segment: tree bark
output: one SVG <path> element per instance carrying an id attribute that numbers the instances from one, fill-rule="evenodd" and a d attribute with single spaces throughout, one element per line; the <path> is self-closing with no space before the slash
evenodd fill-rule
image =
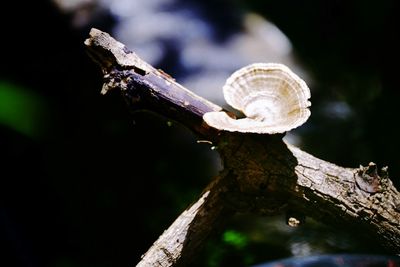
<path id="1" fill-rule="evenodd" d="M 89 55 L 101 66 L 104 76 L 103 94 L 112 89 L 119 89 L 132 110 L 145 109 L 153 111 L 181 123 L 196 133 L 199 137 L 207 139 L 215 145 L 223 161 L 224 169 L 204 191 L 200 198 L 179 216 L 175 221 L 159 238 L 143 257 L 138 266 L 179 266 L 188 264 L 212 229 L 218 226 L 228 216 L 238 211 L 270 215 L 283 211 L 287 212 L 288 223 L 295 226 L 302 222 L 304 216 L 308 216 L 332 225 L 358 229 L 373 237 L 394 254 L 400 254 L 400 195 L 388 177 L 387 168 L 378 169 L 374 163 L 354 169 L 340 167 L 317 158 L 283 141 L 283 134 L 269 135 L 245 134 L 220 131 L 210 127 L 203 121 L 202 116 L 206 112 L 223 110 L 222 108 L 194 94 L 180 85 L 171 77 L 160 70 L 155 69 L 106 33 L 92 28 L 89 38 L 85 42 Z"/>

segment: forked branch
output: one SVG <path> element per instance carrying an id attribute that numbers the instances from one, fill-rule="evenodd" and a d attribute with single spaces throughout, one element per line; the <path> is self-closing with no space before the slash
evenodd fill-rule
<path id="1" fill-rule="evenodd" d="M 210 231 L 222 223 L 227 216 L 239 211 L 270 215 L 285 211 L 295 211 L 295 214 L 303 214 L 332 225 L 360 229 L 377 240 L 390 251 L 395 254 L 400 254 L 400 195 L 389 179 L 386 167 L 380 170 L 373 162 L 367 166 L 353 169 L 340 167 L 334 164 L 321 160 L 282 141 L 283 134 L 265 135 L 219 131 L 208 126 L 203 120 L 203 115 L 208 112 L 222 111 L 222 108 L 194 94 L 180 85 L 171 77 L 162 71 L 151 66 L 106 33 L 92 28 L 89 38 L 85 42 L 89 54 L 100 66 L 104 75 L 103 93 L 118 88 L 132 110 L 145 109 L 153 111 L 183 124 L 202 138 L 210 141 L 217 147 L 224 164 L 224 169 L 203 192 L 199 199 L 180 215 L 175 221 L 159 238 L 143 257 L 138 266 L 173 266 L 186 265 L 198 251 Z M 294 215 L 290 223 L 295 224 L 300 220 Z"/>

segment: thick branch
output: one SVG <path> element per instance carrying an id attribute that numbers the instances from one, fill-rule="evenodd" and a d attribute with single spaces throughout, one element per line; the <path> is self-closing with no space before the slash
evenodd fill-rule
<path id="1" fill-rule="evenodd" d="M 316 158 L 290 145 L 289 148 L 298 161 L 295 171 L 297 176 L 297 184 L 299 187 L 292 192 L 297 198 L 301 199 L 308 215 L 324 221 L 333 225 L 337 222 L 345 221 L 349 226 L 360 229 L 364 228 L 366 232 L 380 240 L 383 244 L 396 254 L 400 254 L 400 194 L 393 185 L 387 174 L 385 168 L 378 174 L 375 164 L 370 163 L 369 166 L 358 169 L 343 168 Z M 374 174 L 369 176 L 368 172 Z M 368 180 L 372 177 L 373 180 Z"/>
<path id="2" fill-rule="evenodd" d="M 225 194 L 232 186 L 231 180 L 226 176 L 222 176 L 216 178 L 203 192 L 200 198 L 180 215 L 174 222 L 159 238 L 146 253 L 141 262 L 136 266 L 185 266 L 196 254 L 201 246 L 212 230 L 216 229 L 222 221 L 227 219 L 234 211 L 225 203 Z"/>
<path id="3" fill-rule="evenodd" d="M 268 214 L 284 210 L 297 214 L 302 213 L 332 225 L 362 228 L 364 232 L 375 237 L 393 253 L 400 254 L 400 195 L 389 179 L 385 168 L 380 172 L 374 164 L 357 169 L 343 168 L 316 158 L 282 141 L 282 135 L 262 135 L 219 132 L 205 124 L 202 119 L 203 114 L 210 111 L 220 111 L 220 107 L 188 91 L 163 72 L 152 67 L 107 34 L 94 29 L 90 33 L 90 38 L 85 41 L 89 54 L 101 66 L 104 76 L 103 93 L 115 88 L 120 89 L 124 97 L 132 109 L 148 109 L 180 122 L 199 135 L 208 139 L 216 144 L 224 163 L 224 174 L 206 189 L 200 199 L 181 215 L 176 220 L 145 255 L 139 266 L 173 266 L 186 263 L 189 255 L 193 255 L 209 232 L 229 210 L 237 210 Z"/>
<path id="4" fill-rule="evenodd" d="M 88 52 L 92 59 L 99 64 L 102 69 L 104 76 L 103 94 L 110 90 L 117 89 L 121 90 L 123 95 L 127 102 L 133 110 L 144 109 L 155 112 L 179 122 L 203 136 L 214 137 L 216 132 L 204 123 L 202 117 L 204 113 L 214 111 L 221 111 L 220 107 L 196 95 L 179 84 L 171 77 L 161 70 L 157 70 L 139 58 L 135 53 L 130 51 L 122 44 L 112 38 L 108 34 L 92 28 L 90 34 L 91 38 L 87 39 L 85 43 Z"/>

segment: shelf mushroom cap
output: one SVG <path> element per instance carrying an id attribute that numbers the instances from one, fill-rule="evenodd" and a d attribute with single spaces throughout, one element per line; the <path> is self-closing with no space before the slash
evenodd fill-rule
<path id="1" fill-rule="evenodd" d="M 238 70 L 231 75 L 227 80 L 223 88 L 224 97 L 227 103 L 232 107 L 242 112 L 247 117 L 239 119 L 234 119 L 224 112 L 209 112 L 204 114 L 203 119 L 210 126 L 217 129 L 234 132 L 269 134 L 282 133 L 298 127 L 307 121 L 311 113 L 308 107 L 312 104 L 308 100 L 311 96 L 310 91 L 306 83 L 288 68 L 284 65 L 276 63 L 254 63 Z"/>

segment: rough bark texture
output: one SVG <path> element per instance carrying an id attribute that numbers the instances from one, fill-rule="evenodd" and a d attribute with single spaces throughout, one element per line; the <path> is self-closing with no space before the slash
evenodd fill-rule
<path id="1" fill-rule="evenodd" d="M 211 231 L 219 227 L 220 223 L 227 219 L 235 211 L 230 207 L 224 204 L 226 195 L 229 190 L 232 186 L 232 180 L 225 176 L 220 176 L 215 178 L 213 182 L 205 189 L 199 199 L 180 215 L 174 222 L 159 238 L 146 253 L 140 263 L 136 266 L 185 266 L 193 258 L 198 251 L 198 249 Z"/>
<path id="2" fill-rule="evenodd" d="M 367 166 L 353 169 L 340 167 L 317 158 L 286 143 L 282 139 L 283 135 L 263 135 L 220 132 L 207 126 L 202 119 L 203 114 L 210 111 L 220 111 L 220 107 L 188 91 L 161 70 L 157 70 L 143 61 L 123 45 L 99 30 L 92 29 L 90 36 L 85 42 L 90 56 L 101 66 L 104 76 L 104 83 L 102 94 L 112 89 L 119 89 L 132 109 L 148 109 L 180 122 L 202 137 L 208 139 L 216 145 L 224 164 L 224 170 L 204 191 L 200 198 L 178 217 L 172 225 L 164 232 L 143 257 L 138 266 L 171 266 L 186 265 L 196 253 L 211 230 L 218 226 L 226 216 L 236 211 L 254 212 L 260 214 L 274 214 L 286 210 L 291 224 L 295 225 L 302 221 L 303 216 L 308 216 L 335 226 L 361 229 L 378 240 L 394 254 L 400 254 L 400 195 L 389 179 L 386 168 L 379 170 L 375 164 L 371 163 Z"/>

